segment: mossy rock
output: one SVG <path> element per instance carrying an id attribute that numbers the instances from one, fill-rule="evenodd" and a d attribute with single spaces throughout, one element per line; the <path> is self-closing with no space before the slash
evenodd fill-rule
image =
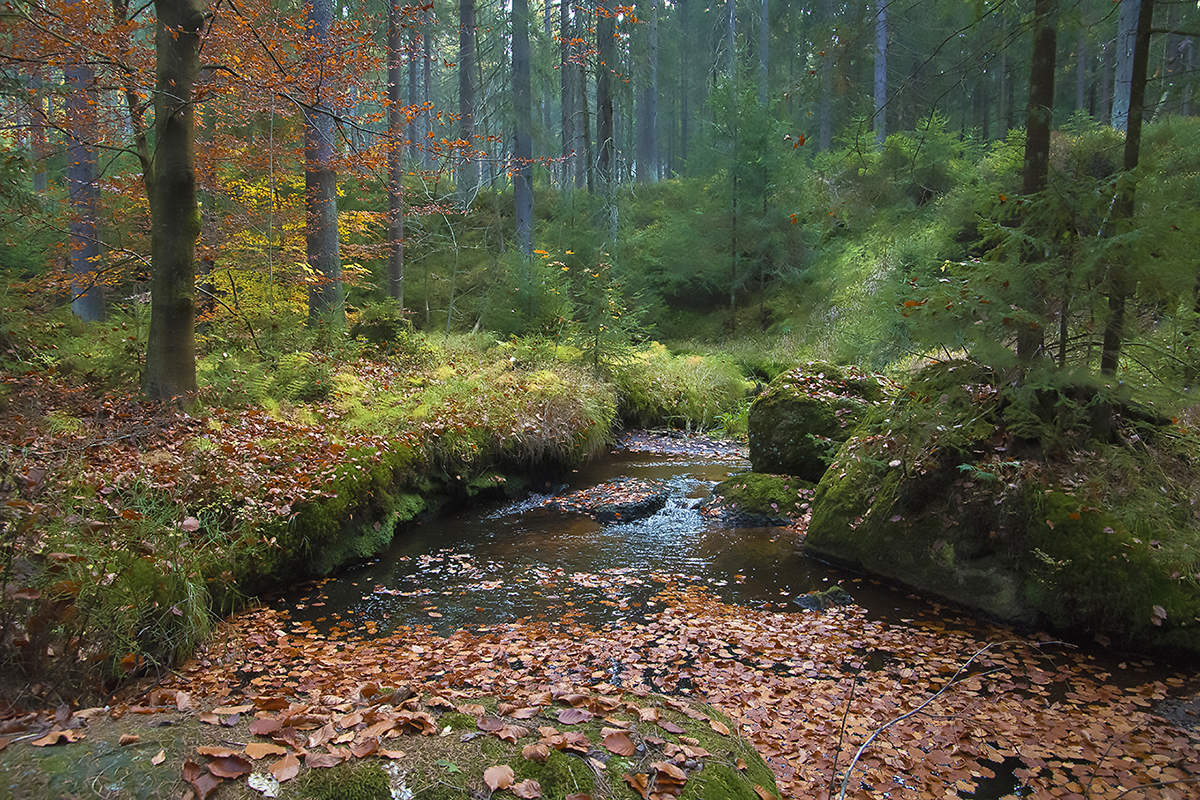
<path id="1" fill-rule="evenodd" d="M 748 434 L 750 458 L 755 471 L 794 475 L 813 482 L 821 478 L 841 443 L 845 441 L 863 418 L 867 410 L 884 398 L 883 385 L 874 377 L 854 367 L 840 367 L 822 362 L 810 362 L 777 377 L 753 403 L 749 411 Z"/>
<path id="2" fill-rule="evenodd" d="M 761 524 L 785 524 L 790 517 L 799 516 L 814 484 L 794 476 L 748 472 L 735 475 L 716 485 L 713 490 L 714 495 L 721 498 L 725 516 L 743 523 L 754 522 Z"/>
<path id="3" fill-rule="evenodd" d="M 1049 627 L 1080 638 L 1100 636 L 1131 648 L 1200 653 L 1200 585 L 1193 566 L 1200 555 L 1200 529 L 1190 511 L 1179 509 L 1192 486 L 1200 482 L 1200 459 L 1150 443 L 1154 434 L 1143 429 L 1139 446 L 1089 439 L 1081 432 L 1072 453 L 1037 452 L 1014 459 L 1011 416 L 1024 424 L 1027 417 L 1000 389 L 987 401 L 969 387 L 954 388 L 936 379 L 916 382 L 889 408 L 876 410 L 841 451 L 817 487 L 805 548 L 814 555 L 855 567 L 1010 622 Z M 1128 490 L 1129 475 L 1138 475 L 1137 485 L 1155 475 L 1153 491 Z M 1191 476 L 1172 483 L 1161 477 L 1167 474 Z"/>

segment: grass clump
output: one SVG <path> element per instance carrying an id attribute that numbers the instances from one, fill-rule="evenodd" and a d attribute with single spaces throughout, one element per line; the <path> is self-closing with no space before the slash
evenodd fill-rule
<path id="1" fill-rule="evenodd" d="M 740 369 L 732 360 L 722 357 L 698 354 L 676 355 L 660 343 L 652 343 L 637 351 L 628 361 L 610 367 L 609 374 L 620 398 L 620 417 L 628 424 L 641 427 L 664 426 L 689 429 L 706 430 L 714 427 L 723 414 L 735 414 L 739 412 L 752 385 L 743 377 Z"/>

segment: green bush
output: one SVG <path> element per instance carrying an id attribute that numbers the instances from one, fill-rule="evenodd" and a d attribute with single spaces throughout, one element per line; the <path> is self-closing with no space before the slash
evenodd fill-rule
<path id="1" fill-rule="evenodd" d="M 641 427 L 660 425 L 682 428 L 708 430 L 716 424 L 721 414 L 736 413 L 741 409 L 750 386 L 735 363 L 725 357 L 696 355 L 673 355 L 664 345 L 652 343 L 637 351 L 628 362 L 610 367 L 609 375 L 617 389 L 622 419 L 629 424 Z"/>

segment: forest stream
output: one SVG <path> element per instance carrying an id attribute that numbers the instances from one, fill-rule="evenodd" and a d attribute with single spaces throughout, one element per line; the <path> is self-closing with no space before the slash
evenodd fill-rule
<path id="1" fill-rule="evenodd" d="M 788 797 L 816 797 L 813 784 L 837 772 L 833 735 L 839 735 L 843 766 L 870 725 L 856 715 L 884 720 L 887 709 L 910 709 L 950 682 L 941 708 L 907 735 L 877 746 L 884 759 L 867 770 L 870 796 L 890 796 L 880 784 L 908 792 L 942 782 L 949 797 L 1117 797 L 1131 785 L 1157 783 L 1145 797 L 1196 797 L 1195 783 L 1172 783 L 1173 770 L 1195 776 L 1200 704 L 1177 699 L 1196 695 L 1197 680 L 1177 673 L 1167 664 L 1054 641 L 1048 634 L 1018 634 L 960 614 L 940 604 L 813 560 L 802 553 L 803 519 L 789 526 L 745 527 L 708 507 L 715 483 L 750 467 L 743 449 L 709 440 L 690 448 L 685 440 L 636 434 L 625 437 L 616 451 L 522 498 L 464 510 L 413 526 L 379 557 L 270 600 L 272 618 L 310 637 L 347 642 L 402 642 L 418 653 L 441 637 L 479 637 L 474 643 L 563 636 L 587 647 L 589 638 L 623 645 L 611 653 L 595 652 L 590 675 L 618 688 L 645 681 L 656 691 L 706 697 L 718 693 L 771 765 Z M 632 485 L 666 492 L 631 518 L 600 521 L 573 505 L 573 498 L 618 494 Z M 584 671 L 563 651 L 550 663 L 505 651 L 510 669 L 559 679 Z M 774 638 L 770 654 L 752 646 L 780 620 L 800 630 L 826 630 L 826 641 L 806 646 L 802 637 Z M 628 643 L 661 650 L 664 625 L 681 641 L 673 658 L 631 659 Z M 810 597 L 837 585 L 849 590 L 853 603 L 825 610 Z M 793 684 L 806 681 L 834 694 L 799 701 Z M 924 763 L 906 775 L 901 767 L 905 749 Z M 1170 742 L 1173 753 L 1150 756 L 1151 741 Z M 951 677 L 981 647 L 990 651 L 978 663 Z M 687 604 L 694 621 L 674 619 L 671 610 Z M 467 676 L 448 663 L 436 675 Z M 760 631 L 731 623 L 767 620 Z M 1105 725 L 1127 740 L 1114 747 Z M 857 680 L 857 691 L 847 696 L 847 674 Z M 1151 771 L 1137 777 L 1128 758 Z M 1005 747 L 1010 736 L 1029 745 Z"/>

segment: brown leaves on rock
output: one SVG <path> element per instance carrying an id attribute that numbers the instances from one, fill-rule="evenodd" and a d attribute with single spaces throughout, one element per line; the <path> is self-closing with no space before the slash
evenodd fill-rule
<path id="1" fill-rule="evenodd" d="M 567 708 L 559 711 L 556 718 L 560 723 L 570 725 L 590 721 L 594 715 L 591 712 L 577 708 Z"/>
<path id="2" fill-rule="evenodd" d="M 511 788 L 512 793 L 517 797 L 526 800 L 532 800 L 542 797 L 542 790 L 539 782 L 532 779 L 526 779 L 518 783 L 514 784 Z"/>
<path id="3" fill-rule="evenodd" d="M 548 746 L 544 743 L 538 743 L 530 744 L 523 747 L 522 752 L 522 758 L 540 763 L 544 763 L 548 758 L 550 750 Z"/>

